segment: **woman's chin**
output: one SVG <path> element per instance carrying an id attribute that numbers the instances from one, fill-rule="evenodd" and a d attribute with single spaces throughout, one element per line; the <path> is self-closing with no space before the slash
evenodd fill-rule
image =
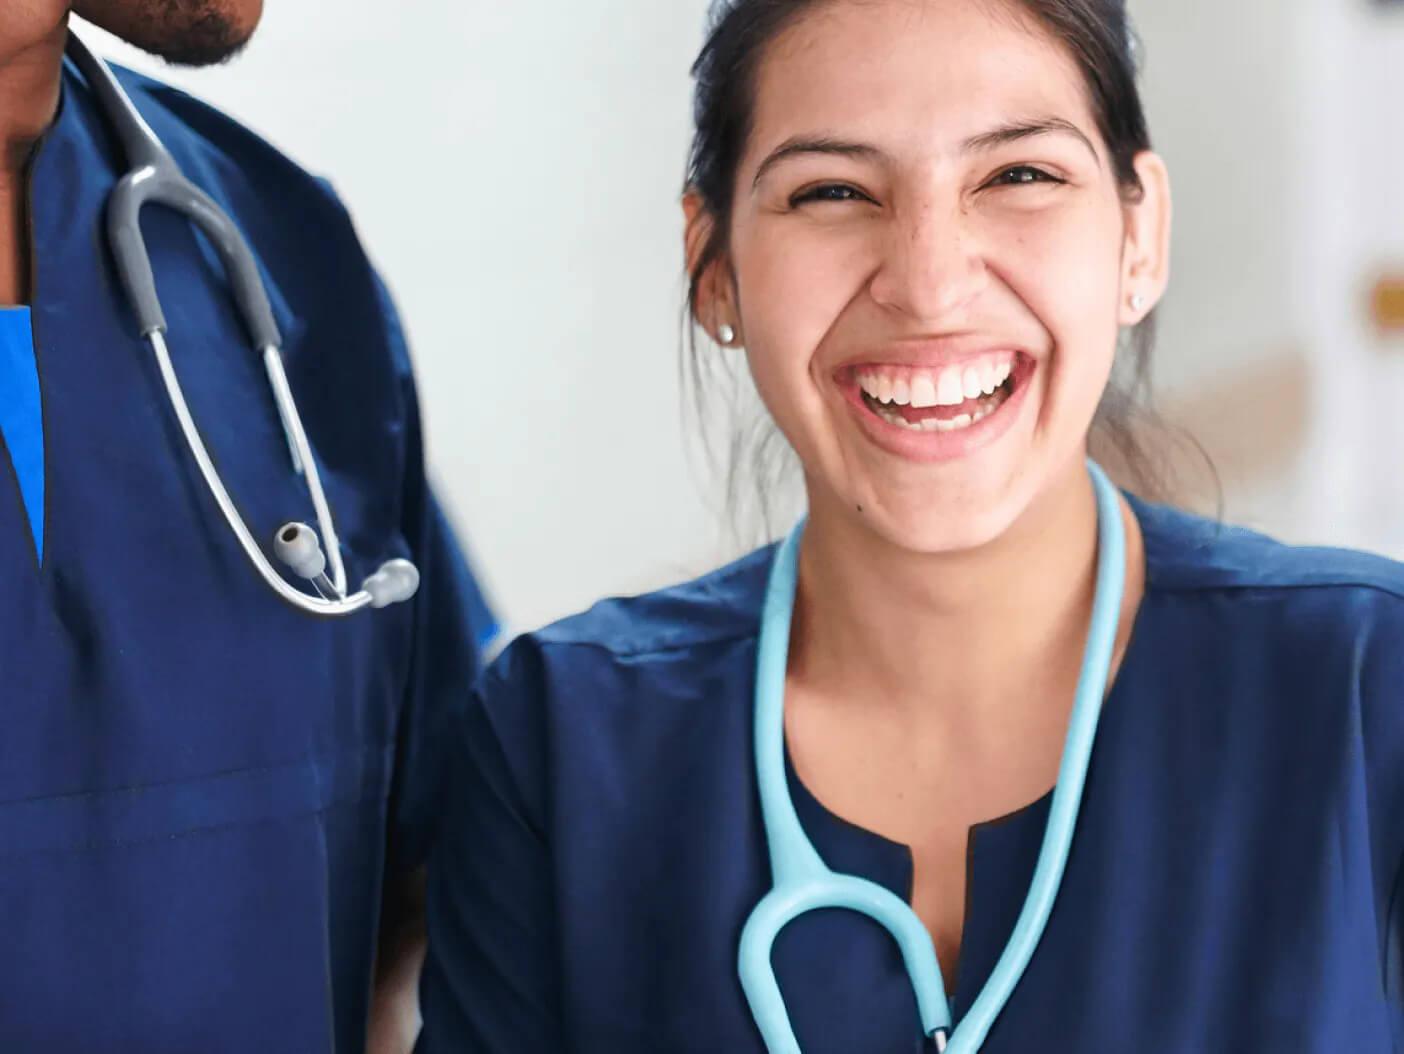
<path id="1" fill-rule="evenodd" d="M 976 550 L 988 545 L 1006 533 L 1020 513 L 1016 503 L 1009 500 L 976 501 L 968 498 L 960 502 L 935 502 L 867 507 L 860 514 L 869 527 L 892 546 L 914 554 L 927 555 L 951 554 Z"/>

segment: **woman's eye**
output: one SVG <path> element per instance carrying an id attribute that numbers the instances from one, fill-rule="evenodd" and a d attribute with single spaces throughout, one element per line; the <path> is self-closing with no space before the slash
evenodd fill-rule
<path id="1" fill-rule="evenodd" d="M 791 208 L 812 202 L 864 202 L 872 200 L 852 186 L 838 184 L 829 184 L 812 187 L 796 194 L 790 199 Z"/>
<path id="2" fill-rule="evenodd" d="M 1020 165 L 1007 169 L 994 178 L 989 185 L 994 186 L 1016 186 L 1040 183 L 1060 184 L 1066 182 L 1041 169 L 1026 165 Z"/>

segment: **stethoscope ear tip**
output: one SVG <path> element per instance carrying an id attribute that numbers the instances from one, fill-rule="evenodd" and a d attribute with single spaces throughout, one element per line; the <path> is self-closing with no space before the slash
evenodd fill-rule
<path id="1" fill-rule="evenodd" d="M 344 599 L 342 589 L 324 578 L 327 561 L 316 531 L 306 524 L 290 522 L 279 529 L 274 539 L 274 551 L 278 558 L 296 575 L 313 581 L 325 600 Z M 370 598 L 370 607 L 378 609 L 409 600 L 416 594 L 420 583 L 420 576 L 416 566 L 407 559 L 393 559 L 383 564 L 363 582 L 362 588 Z"/>
<path id="2" fill-rule="evenodd" d="M 393 559 L 385 563 L 373 574 L 366 579 L 362 587 L 371 597 L 371 606 L 377 609 L 408 600 L 417 592 L 420 580 L 419 572 L 413 563 L 404 559 Z"/>
<path id="3" fill-rule="evenodd" d="M 278 530 L 274 540 L 275 555 L 295 574 L 304 579 L 314 579 L 325 571 L 327 561 L 316 533 L 307 524 L 293 522 L 286 524 Z"/>

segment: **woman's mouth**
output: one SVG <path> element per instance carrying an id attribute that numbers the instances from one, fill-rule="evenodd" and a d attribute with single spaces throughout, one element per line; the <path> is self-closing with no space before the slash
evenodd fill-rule
<path id="1" fill-rule="evenodd" d="M 916 366 L 885 364 L 865 364 L 844 368 L 838 380 L 859 412 L 870 434 L 885 446 L 893 446 L 895 452 L 910 456 L 943 458 L 962 454 L 1003 432 L 1002 420 L 1012 421 L 1016 408 L 1010 405 L 1022 392 L 1036 365 L 1030 357 L 1008 350 L 984 354 L 941 366 Z"/>

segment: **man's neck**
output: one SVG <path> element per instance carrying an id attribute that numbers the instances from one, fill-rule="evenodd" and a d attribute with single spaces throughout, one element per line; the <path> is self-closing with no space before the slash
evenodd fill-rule
<path id="1" fill-rule="evenodd" d="M 63 53 L 67 28 L 67 4 L 52 0 L 22 4 L 18 13 L 7 12 L 0 28 L 0 304 L 25 303 L 29 296 L 30 248 L 28 242 L 27 183 L 29 166 L 35 145 L 50 124 L 58 105 Z"/>

